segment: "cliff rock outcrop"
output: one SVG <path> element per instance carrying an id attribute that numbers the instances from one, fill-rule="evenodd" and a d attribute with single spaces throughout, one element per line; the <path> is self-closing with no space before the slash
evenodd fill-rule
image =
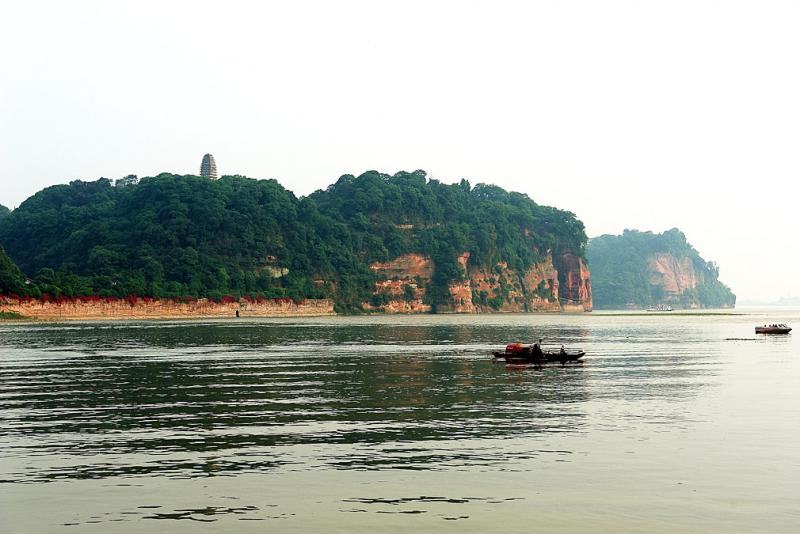
<path id="1" fill-rule="evenodd" d="M 470 253 L 462 253 L 457 260 L 466 275 L 462 279 L 451 281 L 449 287 L 450 302 L 437 307 L 436 312 L 463 313 L 561 311 L 592 311 L 592 295 L 589 271 L 582 259 L 570 254 L 560 255 L 555 259 L 550 255 L 524 272 L 519 272 L 511 268 L 504 262 L 499 262 L 490 270 L 470 265 Z M 406 254 L 387 262 L 371 264 L 371 268 L 380 276 L 376 283 L 372 301 L 364 304 L 364 309 L 393 313 L 415 313 L 431 311 L 432 307 L 426 303 L 426 287 L 430 284 L 434 266 L 431 258 L 418 254 Z"/>
<path id="2" fill-rule="evenodd" d="M 425 285 L 430 282 L 433 271 L 432 261 L 428 258 L 419 254 L 409 254 L 398 257 L 389 262 L 376 262 L 369 267 L 379 275 L 379 279 L 375 284 L 372 302 L 364 303 L 363 308 L 369 311 L 382 311 L 388 313 L 423 313 L 431 311 L 431 306 L 425 303 L 426 290 Z"/>
<path id="3" fill-rule="evenodd" d="M 647 263 L 650 269 L 650 283 L 661 287 L 668 297 L 678 297 L 688 289 L 694 289 L 704 282 L 703 275 L 695 269 L 694 265 L 689 257 L 678 258 L 668 253 L 654 253 L 648 257 Z"/>
<path id="4" fill-rule="evenodd" d="M 172 299 L 100 298 L 81 298 L 53 301 L 13 298 L 0 295 L 0 311 L 15 312 L 27 318 L 47 320 L 166 319 L 235 317 L 238 311 L 240 317 L 282 317 L 334 315 L 333 302 L 326 299 L 307 300 L 297 303 L 289 299 L 232 300 L 225 302 L 217 302 L 207 299 L 196 299 L 176 300 Z"/>

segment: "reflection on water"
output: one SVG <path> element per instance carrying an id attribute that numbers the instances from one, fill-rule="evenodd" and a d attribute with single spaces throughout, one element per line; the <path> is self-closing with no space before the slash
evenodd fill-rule
<path id="1" fill-rule="evenodd" d="M 290 483 L 294 476 L 348 472 L 376 483 L 399 472 L 437 473 L 456 481 L 459 473 L 531 473 L 545 465 L 568 463 L 594 453 L 590 441 L 617 431 L 646 442 L 650 432 L 687 432 L 704 418 L 697 411 L 697 398 L 713 394 L 730 371 L 731 346 L 738 352 L 748 343 L 724 335 L 737 329 L 718 317 L 701 327 L 689 320 L 667 322 L 597 317 L 553 320 L 516 318 L 505 323 L 464 317 L 455 319 L 307 320 L 290 323 L 248 322 L 28 325 L 0 326 L 0 487 L 76 482 L 159 493 L 159 481 L 198 481 L 229 477 L 242 481 L 265 475 Z M 465 522 L 477 513 L 533 498 L 525 492 L 455 491 L 449 496 L 427 496 L 421 492 L 395 496 L 368 494 L 343 479 L 331 504 L 338 513 L 432 514 L 441 520 Z M 153 520 L 213 522 L 224 516 L 246 521 L 295 520 L 304 513 L 274 503 L 206 504 L 194 507 L 146 503 L 60 522 L 65 526 Z M 539 338 L 588 350 L 585 364 L 536 368 L 494 364 L 488 355 L 506 342 Z M 749 345 L 778 351 L 790 341 L 754 340 Z"/>
<path id="2" fill-rule="evenodd" d="M 82 328 L 27 332 L 8 340 L 23 357 L 3 368 L 2 408 L 9 418 L 6 437 L 15 440 L 16 456 L 68 451 L 73 460 L 64 465 L 42 465 L 37 470 L 6 473 L 6 481 L 35 482 L 68 478 L 104 478 L 114 476 L 154 476 L 199 477 L 278 469 L 302 464 L 308 469 L 449 469 L 455 466 L 503 464 L 506 451 L 472 446 L 471 440 L 579 430 L 584 414 L 579 406 L 587 399 L 584 368 L 573 366 L 533 373 L 518 369 L 510 372 L 488 359 L 486 351 L 462 344 L 466 328 L 290 328 L 257 326 L 184 325 L 167 328 Z M 291 445 L 347 445 L 351 447 L 329 449 L 311 461 L 291 455 Z M 520 458 L 535 456 L 543 452 L 534 447 L 514 452 Z M 145 462 L 130 461 L 138 452 L 149 455 Z"/>

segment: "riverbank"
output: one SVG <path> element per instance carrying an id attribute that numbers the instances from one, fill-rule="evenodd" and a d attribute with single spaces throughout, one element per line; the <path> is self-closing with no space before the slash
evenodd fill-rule
<path id="1" fill-rule="evenodd" d="M 44 300 L 0 296 L 0 321 L 136 320 L 147 319 L 166 320 L 250 317 L 302 317 L 337 316 L 331 299 L 310 299 L 298 302 L 288 298 L 274 299 L 235 299 L 227 297 L 218 302 L 210 299 L 183 298 L 177 299 L 157 299 L 145 297 L 79 297 Z M 358 315 L 373 316 L 396 315 L 504 315 L 519 313 L 537 315 L 583 314 L 587 312 L 582 306 L 568 306 L 558 311 L 547 309 L 528 312 L 504 311 L 476 311 L 469 312 L 447 311 L 434 314 L 424 311 L 388 313 L 384 311 L 369 311 Z"/>
<path id="2" fill-rule="evenodd" d="M 54 301 L 0 297 L 0 318 L 14 320 L 71 320 L 190 319 L 233 317 L 299 317 L 335 315 L 332 301 L 328 299 L 310 299 L 298 302 L 288 299 L 280 299 L 240 300 L 228 299 L 218 302 L 207 299 L 158 299 L 130 297 L 125 299 L 92 297 L 88 298 L 62 299 Z"/>

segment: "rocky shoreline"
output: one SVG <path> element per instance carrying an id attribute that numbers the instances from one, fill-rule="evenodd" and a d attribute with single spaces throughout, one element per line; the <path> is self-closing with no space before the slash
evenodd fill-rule
<path id="1" fill-rule="evenodd" d="M 63 299 L 54 301 L 0 297 L 0 312 L 15 313 L 21 316 L 18 320 L 113 320 L 150 319 L 190 319 L 236 317 L 295 317 L 335 315 L 332 301 L 327 299 L 311 299 L 295 303 L 292 299 L 226 300 L 219 302 L 207 299 L 168 299 L 132 298 L 123 299 L 90 297 L 86 298 Z"/>
<path id="2" fill-rule="evenodd" d="M 337 316 L 331 299 L 310 299 L 298 302 L 288 299 L 236 300 L 229 298 L 219 302 L 208 299 L 161 299 L 129 297 L 124 299 L 111 297 L 80 297 L 68 299 L 48 300 L 9 297 L 0 295 L 0 318 L 3 322 L 34 321 L 95 321 L 118 320 L 177 320 L 184 319 L 301 317 Z M 591 310 L 582 305 L 563 305 L 549 308 L 544 307 L 527 311 L 515 308 L 496 310 L 474 307 L 470 309 L 444 309 L 437 313 L 442 314 L 563 313 L 583 313 Z M 424 315 L 432 313 L 429 306 L 404 309 L 387 306 L 379 309 L 365 309 L 365 315 Z"/>

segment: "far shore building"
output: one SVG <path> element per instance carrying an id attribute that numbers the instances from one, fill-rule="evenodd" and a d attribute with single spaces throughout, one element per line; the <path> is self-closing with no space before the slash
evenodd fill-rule
<path id="1" fill-rule="evenodd" d="M 217 171 L 217 167 L 214 158 L 211 154 L 207 153 L 203 157 L 200 170 L 200 176 L 205 177 L 212 179 L 218 179 Z"/>

